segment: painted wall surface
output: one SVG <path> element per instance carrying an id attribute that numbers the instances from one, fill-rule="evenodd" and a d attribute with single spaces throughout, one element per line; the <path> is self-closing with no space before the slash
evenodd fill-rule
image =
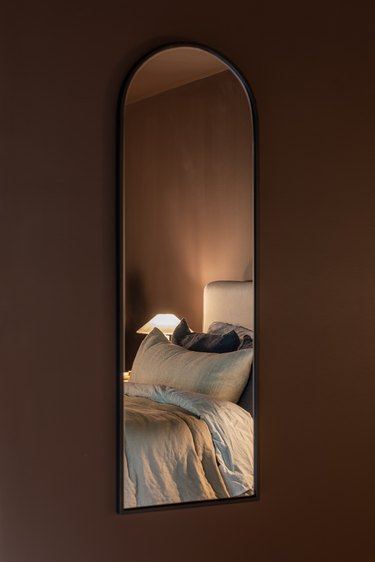
<path id="1" fill-rule="evenodd" d="M 131 368 L 132 360 L 143 337 L 135 331 L 157 313 L 169 312 L 185 318 L 193 329 L 201 332 L 203 320 L 203 289 L 208 282 L 223 279 L 241 280 L 252 279 L 253 237 L 253 168 L 252 164 L 253 132 L 251 112 L 247 95 L 237 77 L 230 70 L 185 85 L 128 105 L 125 114 L 125 192 L 126 322 L 126 341 L 127 369 Z"/>
<path id="2" fill-rule="evenodd" d="M 60 3 L 40 1 L 3 4 L 1 23 L 1 169 L 0 242 L 1 246 L 0 535 L 0 559 L 5 562 L 74 562 L 247 560 L 255 562 L 373 562 L 375 555 L 373 524 L 374 486 L 374 275 L 374 150 L 375 48 L 370 3 L 314 2 L 234 2 L 221 6 L 212 0 L 184 3 L 119 1 Z M 259 501 L 116 516 L 116 400 L 115 135 L 118 92 L 125 74 L 139 56 L 162 43 L 177 40 L 200 41 L 228 56 L 246 76 L 257 99 L 260 128 L 260 164 L 258 241 L 259 263 L 259 438 L 261 495 Z"/>

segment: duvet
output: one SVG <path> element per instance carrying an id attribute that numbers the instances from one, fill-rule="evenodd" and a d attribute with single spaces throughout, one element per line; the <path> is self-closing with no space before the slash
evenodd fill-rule
<path id="1" fill-rule="evenodd" d="M 234 403 L 211 398 L 207 395 L 180 390 L 160 385 L 125 383 L 124 388 L 124 507 L 128 508 L 222 498 L 253 494 L 253 421 L 250 414 Z"/>

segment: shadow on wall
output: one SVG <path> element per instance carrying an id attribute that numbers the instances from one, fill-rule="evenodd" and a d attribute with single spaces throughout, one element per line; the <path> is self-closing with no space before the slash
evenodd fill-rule
<path id="1" fill-rule="evenodd" d="M 125 339 L 126 343 L 125 350 L 125 362 L 126 368 L 128 371 L 131 367 L 138 348 L 144 336 L 136 333 L 139 328 L 145 323 L 145 315 L 147 315 L 150 308 L 149 304 L 147 300 L 144 288 L 142 281 L 142 277 L 139 272 L 133 271 L 126 274 L 126 314 Z"/>
<path id="2" fill-rule="evenodd" d="M 247 266 L 244 271 L 243 277 L 244 278 L 240 280 L 253 280 L 253 262 L 251 261 L 250 260 Z"/>

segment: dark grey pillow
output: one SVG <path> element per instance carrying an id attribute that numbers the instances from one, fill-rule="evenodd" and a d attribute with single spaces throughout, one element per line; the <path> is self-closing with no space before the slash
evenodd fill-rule
<path id="1" fill-rule="evenodd" d="M 246 334 L 241 338 L 240 343 L 238 349 L 242 349 L 251 348 L 253 347 L 253 337 L 247 334 Z"/>
<path id="2" fill-rule="evenodd" d="M 234 330 L 240 339 L 240 343 L 238 349 L 244 349 L 253 347 L 253 331 L 249 329 L 244 327 L 222 322 L 213 322 L 208 329 L 208 334 L 224 335 Z"/>
<path id="3" fill-rule="evenodd" d="M 230 331 L 225 334 L 213 334 L 194 332 L 191 331 L 185 319 L 183 318 L 174 331 L 171 339 L 172 343 L 179 345 L 192 351 L 212 353 L 224 353 L 236 351 L 240 344 L 240 338 L 234 330 Z"/>

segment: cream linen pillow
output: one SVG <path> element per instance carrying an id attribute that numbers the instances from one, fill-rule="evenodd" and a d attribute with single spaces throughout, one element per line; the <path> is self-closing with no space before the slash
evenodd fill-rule
<path id="1" fill-rule="evenodd" d="M 225 353 L 206 353 L 191 351 L 169 342 L 160 330 L 154 328 L 143 341 L 137 353 L 132 369 L 131 382 L 147 384 L 162 384 L 182 390 L 186 390 L 210 395 L 213 397 L 234 402 L 238 401 L 248 380 L 253 357 L 253 349 L 246 349 Z"/>

